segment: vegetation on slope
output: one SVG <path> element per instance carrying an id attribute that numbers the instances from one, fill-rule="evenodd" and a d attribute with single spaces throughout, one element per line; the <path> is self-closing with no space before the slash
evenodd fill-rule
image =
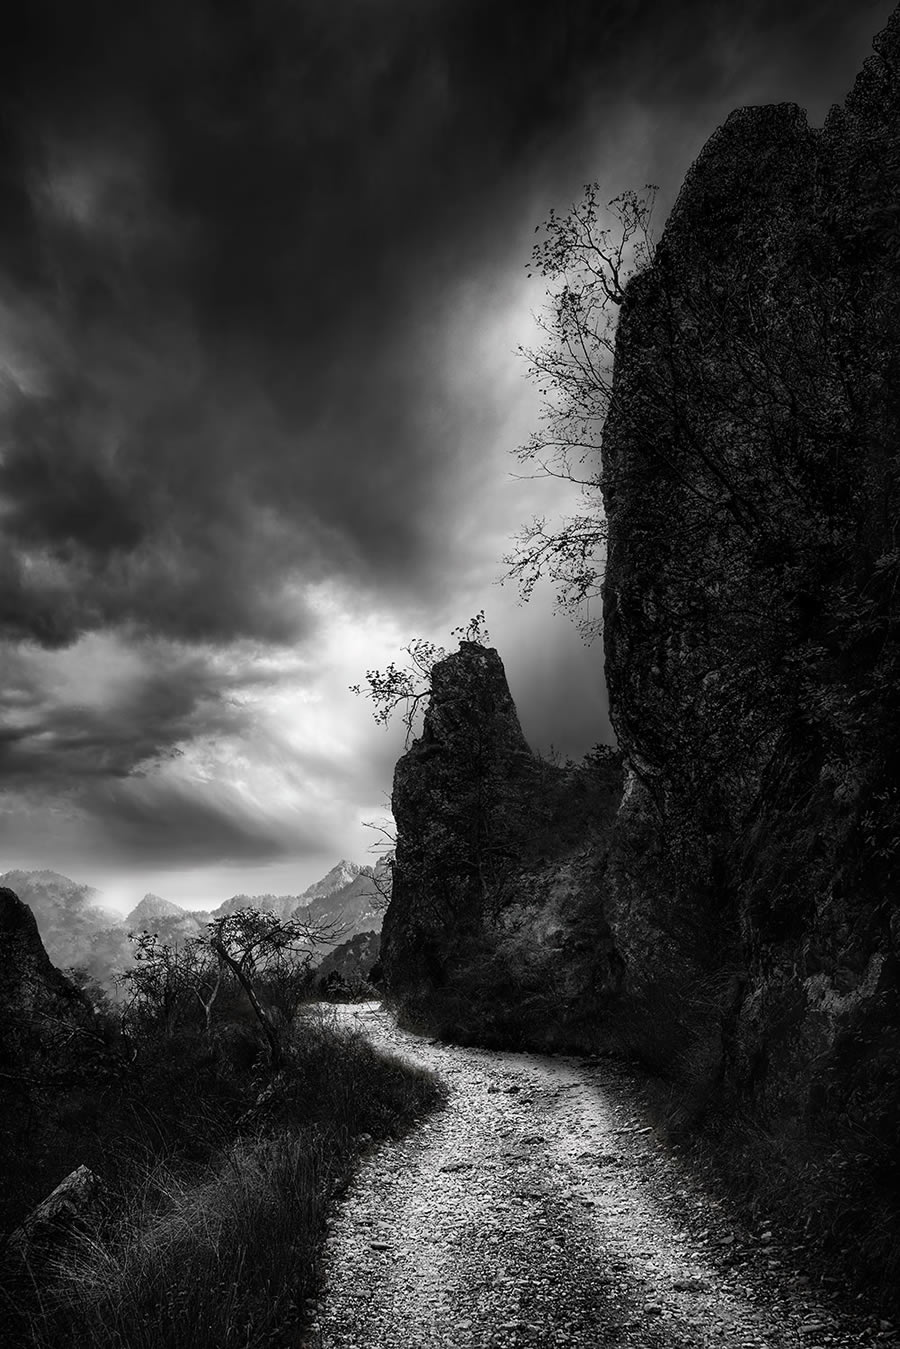
<path id="1" fill-rule="evenodd" d="M 4 1253 L 2 1317 L 10 1327 L 7 1343 L 46 1349 L 68 1342 L 103 1349 L 158 1349 L 192 1344 L 198 1349 L 295 1343 L 306 1300 L 315 1295 L 318 1251 L 329 1202 L 347 1181 L 356 1156 L 371 1140 L 397 1134 L 441 1100 L 434 1080 L 382 1055 L 299 995 L 312 986 L 301 966 L 297 1001 L 288 1017 L 278 1010 L 284 1003 L 284 971 L 255 970 L 255 992 L 278 1037 L 277 1071 L 269 1038 L 241 983 L 226 966 L 210 1020 L 175 966 L 167 988 L 152 977 L 137 985 L 124 1013 L 106 1006 L 89 1025 L 98 1053 L 86 1057 L 79 1033 L 52 1044 L 44 1061 L 53 1071 L 16 1083 L 3 1161 L 10 1180 L 4 1223 L 9 1231 L 60 1178 L 84 1163 L 103 1181 L 99 1202 L 63 1238 L 33 1242 L 22 1256 L 11 1242 Z M 181 1009 L 174 1024 L 170 1014 L 173 997 Z"/>

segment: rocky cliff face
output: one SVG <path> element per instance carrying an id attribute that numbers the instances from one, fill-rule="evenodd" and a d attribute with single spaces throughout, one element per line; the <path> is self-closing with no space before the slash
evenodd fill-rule
<path id="1" fill-rule="evenodd" d="M 91 1015 L 91 1005 L 85 997 L 51 962 L 40 938 L 33 913 L 10 888 L 0 886 L 0 968 L 4 972 L 0 987 L 0 1016 L 5 1026 L 15 1023 L 33 1024 L 42 1020 L 51 1025 L 62 1023 L 67 1031 L 73 1018 L 78 1022 Z"/>
<path id="2" fill-rule="evenodd" d="M 617 971 L 597 897 L 609 826 L 618 800 L 621 778 L 617 763 L 600 761 L 581 768 L 560 768 L 534 757 L 525 741 L 497 652 L 465 641 L 458 651 L 433 667 L 431 698 L 422 733 L 396 766 L 392 802 L 398 832 L 392 898 L 383 923 L 381 956 L 387 990 L 410 1019 L 452 1036 L 502 1043 L 597 1043 L 598 1013 L 616 985 Z"/>
<path id="3" fill-rule="evenodd" d="M 42 942 L 53 964 L 62 969 L 73 967 L 85 968 L 95 977 L 101 977 L 109 959 L 115 957 L 127 964 L 128 944 L 111 914 L 103 909 L 96 890 L 50 870 L 24 872 L 17 870 L 0 875 L 0 885 L 9 888 L 29 907 L 37 922 Z"/>
<path id="4" fill-rule="evenodd" d="M 629 771 L 605 885 L 605 910 L 623 966 L 622 994 L 613 1019 L 623 1038 L 678 1081 L 685 1114 L 714 1109 L 747 1114 L 779 1144 L 785 1173 L 828 1171 L 836 1189 L 864 1188 L 874 1208 L 865 1221 L 875 1230 L 888 1181 L 897 1182 L 900 1020 L 897 894 L 900 818 L 900 492 L 896 456 L 900 415 L 900 22 L 895 15 L 845 103 L 816 131 L 794 105 L 743 109 L 713 136 L 689 174 L 650 268 L 630 284 L 618 332 L 613 406 L 604 435 L 604 493 L 611 534 L 605 590 L 606 665 L 612 715 Z"/>
<path id="5" fill-rule="evenodd" d="M 33 913 L 12 890 L 0 886 L 0 1027 L 0 1168 L 9 1181 L 0 1197 L 0 1231 L 24 1191 L 27 1195 L 30 1178 L 17 1175 L 23 1158 L 50 1157 L 59 1129 L 59 1118 L 85 1084 L 107 1083 L 111 1069 L 109 1057 L 97 1027 L 93 1007 L 81 991 L 52 965 L 40 938 Z M 36 1182 L 38 1196 L 42 1181 L 38 1175 Z"/>
<path id="6" fill-rule="evenodd" d="M 626 768 L 625 787 L 540 765 L 526 748 L 497 654 L 467 644 L 437 667 L 423 734 L 396 767 L 393 804 L 398 830 L 393 899 L 384 924 L 382 952 L 387 989 L 411 1018 L 461 1037 L 579 1047 L 606 1042 L 635 1051 L 664 1078 L 674 1126 L 709 1124 L 719 1152 L 772 1209 L 781 1204 L 832 1235 L 896 1289 L 900 1130 L 900 550 L 900 11 L 842 106 L 816 131 L 794 105 L 743 109 L 727 119 L 690 171 L 651 265 L 629 284 L 618 328 L 612 405 L 603 436 L 603 487 L 610 534 L 603 610 L 610 706 Z"/>

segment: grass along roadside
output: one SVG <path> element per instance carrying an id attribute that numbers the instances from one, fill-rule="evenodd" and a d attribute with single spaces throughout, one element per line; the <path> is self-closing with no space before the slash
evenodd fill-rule
<path id="1" fill-rule="evenodd" d="M 443 1100 L 435 1078 L 375 1050 L 361 1035 L 309 1014 L 300 1021 L 281 1072 L 259 1094 L 236 1136 L 197 1165 L 176 1154 L 148 1165 L 137 1156 L 130 1172 L 123 1173 L 95 1223 L 54 1253 L 6 1299 L 15 1316 L 18 1345 L 46 1349 L 73 1342 L 86 1349 L 245 1349 L 294 1343 L 306 1301 L 316 1293 L 319 1247 L 329 1206 L 345 1186 L 366 1138 L 396 1136 Z"/>

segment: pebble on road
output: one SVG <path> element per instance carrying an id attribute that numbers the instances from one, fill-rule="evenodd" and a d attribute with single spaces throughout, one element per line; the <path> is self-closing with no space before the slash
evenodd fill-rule
<path id="1" fill-rule="evenodd" d="M 659 1143 L 622 1068 L 610 1062 L 442 1045 L 402 1031 L 376 1003 L 347 1009 L 344 1016 L 379 1046 L 438 1073 L 449 1089 L 448 1106 L 404 1139 L 372 1148 L 332 1220 L 324 1256 L 325 1291 L 301 1345 L 308 1349 L 470 1349 L 523 1345 L 599 1349 L 894 1349 L 898 1344 L 890 1327 L 863 1312 L 850 1316 L 829 1299 L 802 1265 L 802 1254 L 777 1248 L 766 1231 L 749 1247 L 671 1153 Z"/>

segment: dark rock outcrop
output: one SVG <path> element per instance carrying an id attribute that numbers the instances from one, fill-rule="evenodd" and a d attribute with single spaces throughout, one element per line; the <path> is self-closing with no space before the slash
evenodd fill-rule
<path id="1" fill-rule="evenodd" d="M 0 1194 L 0 1230 L 20 1220 L 23 1211 L 60 1178 L 60 1170 L 54 1176 L 54 1150 L 61 1135 L 61 1120 L 75 1109 L 86 1092 L 99 1092 L 117 1071 L 114 1056 L 107 1047 L 91 1001 L 50 962 L 30 909 L 10 889 L 0 886 L 0 1027 L 0 1169 L 6 1182 Z M 23 1172 L 23 1159 L 30 1160 Z"/>
<path id="2" fill-rule="evenodd" d="M 535 758 L 525 741 L 497 652 L 466 641 L 459 650 L 434 666 L 423 732 L 396 766 L 392 802 L 398 832 L 392 898 L 382 929 L 382 965 L 386 989 L 408 1018 L 459 1038 L 506 1043 L 595 1045 L 600 1022 L 596 1014 L 616 985 L 617 969 L 596 895 L 605 860 L 605 842 L 621 786 L 618 763 L 599 760 L 588 766 L 562 768 Z"/>
<path id="3" fill-rule="evenodd" d="M 458 1036 L 556 1045 L 606 1042 L 635 1052 L 663 1078 L 671 1126 L 704 1127 L 722 1164 L 765 1205 L 824 1233 L 895 1295 L 900 1282 L 900 919 L 900 468 L 900 10 L 842 106 L 816 131 L 794 105 L 743 109 L 729 117 L 690 170 L 652 262 L 629 283 L 618 326 L 612 400 L 603 438 L 603 490 L 610 531 L 604 607 L 607 685 L 627 781 L 610 831 L 611 784 L 574 811 L 578 775 L 564 779 L 528 754 L 496 654 L 468 646 L 437 666 L 423 734 L 396 767 L 393 804 L 398 828 L 394 897 L 383 927 L 383 961 L 388 990 L 410 1017 Z"/>
<path id="4" fill-rule="evenodd" d="M 4 972 L 0 984 L 0 1018 L 5 1026 L 46 1024 L 49 1028 L 60 1024 L 68 1031 L 73 1023 L 80 1025 L 94 1013 L 86 996 L 52 964 L 41 940 L 33 913 L 10 888 L 0 887 L 0 968 Z"/>
<path id="5" fill-rule="evenodd" d="M 9 888 L 29 907 L 36 920 L 43 944 L 53 964 L 62 970 L 74 967 L 85 970 L 91 977 L 108 983 L 109 970 L 123 968 L 128 964 L 130 953 L 126 929 L 98 903 L 100 896 L 96 890 L 50 870 L 11 871 L 0 876 L 0 885 Z"/>
<path id="6" fill-rule="evenodd" d="M 31 1264 L 46 1259 L 75 1234 L 82 1230 L 95 1211 L 102 1189 L 100 1178 L 86 1166 L 81 1165 L 63 1179 L 48 1196 L 29 1213 L 21 1225 L 11 1233 L 8 1242 L 8 1250 L 14 1256 Z"/>
<path id="7" fill-rule="evenodd" d="M 623 966 L 622 995 L 613 1019 L 620 1036 L 678 1084 L 683 1116 L 750 1117 L 790 1185 L 802 1174 L 811 1200 L 830 1190 L 859 1200 L 842 1208 L 847 1241 L 849 1213 L 893 1244 L 897 1221 L 887 1196 L 900 1190 L 900 1009 L 896 897 L 900 875 L 900 482 L 896 456 L 900 419 L 900 20 L 895 14 L 847 100 L 815 131 L 794 105 L 742 109 L 713 136 L 688 176 L 650 267 L 629 285 L 618 331 L 613 406 L 604 432 L 603 479 L 610 538 L 604 598 L 606 663 L 611 712 L 629 773 L 605 884 L 605 910 Z"/>

